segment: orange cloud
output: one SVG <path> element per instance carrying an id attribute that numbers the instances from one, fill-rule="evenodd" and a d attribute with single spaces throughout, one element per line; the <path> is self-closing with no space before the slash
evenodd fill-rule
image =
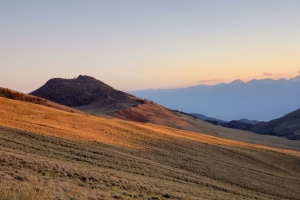
<path id="1" fill-rule="evenodd" d="M 266 76 L 273 76 L 273 73 L 264 72 L 263 75 Z"/>
<path id="2" fill-rule="evenodd" d="M 280 76 L 287 75 L 289 73 L 279 73 L 276 75 Z"/>
<path id="3" fill-rule="evenodd" d="M 206 80 L 199 80 L 198 82 L 202 83 L 215 82 L 220 82 L 223 80 L 221 79 L 210 79 Z"/>

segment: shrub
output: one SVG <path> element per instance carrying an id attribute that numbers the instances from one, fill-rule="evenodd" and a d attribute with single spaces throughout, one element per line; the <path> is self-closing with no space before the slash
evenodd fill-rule
<path id="1" fill-rule="evenodd" d="M 14 178 L 20 181 L 25 181 L 25 178 L 20 176 L 16 176 L 18 177 Z"/>
<path id="2" fill-rule="evenodd" d="M 164 194 L 163 197 L 166 198 L 170 198 L 172 197 L 168 194 Z"/>

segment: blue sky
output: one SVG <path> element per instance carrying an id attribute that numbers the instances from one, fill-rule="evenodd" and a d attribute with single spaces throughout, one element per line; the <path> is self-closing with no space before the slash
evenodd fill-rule
<path id="1" fill-rule="evenodd" d="M 253 78 L 288 78 L 296 76 L 300 68 L 300 0 L 249 0 L 195 1 L 161 0 L 145 1 L 141 0 L 133 1 L 110 0 L 104 1 L 0 1 L 0 24 L 1 28 L 0 37 L 0 86 L 7 87 L 25 92 L 30 92 L 45 83 L 48 79 L 56 77 L 73 78 L 81 74 L 93 76 L 118 89 L 125 90 L 134 90 L 154 88 L 168 88 L 183 87 L 200 84 L 213 84 L 221 81 L 229 82 L 235 79 L 249 80 Z"/>

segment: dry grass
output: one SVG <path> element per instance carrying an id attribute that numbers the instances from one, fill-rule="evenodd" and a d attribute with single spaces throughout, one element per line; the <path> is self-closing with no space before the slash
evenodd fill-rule
<path id="1" fill-rule="evenodd" d="M 80 110 L 102 118 L 104 117 L 108 117 L 108 114 L 114 113 L 113 115 L 119 118 L 134 121 L 139 121 L 151 123 L 166 126 L 173 128 L 205 134 L 220 138 L 232 140 L 253 144 L 291 150 L 300 151 L 300 141 L 288 140 L 284 138 L 276 137 L 272 136 L 255 134 L 251 132 L 217 126 L 208 123 L 190 116 L 183 114 L 177 113 L 177 114 L 163 107 L 156 104 L 147 102 L 143 104 L 140 104 L 134 107 L 127 106 L 128 108 L 124 110 L 119 110 L 110 104 L 104 105 L 104 102 L 97 102 L 92 104 L 78 108 Z"/>
<path id="2" fill-rule="evenodd" d="M 152 103 L 146 102 L 148 103 L 138 105 L 127 110 L 118 111 L 115 115 L 116 116 L 122 119 L 128 119 L 132 121 L 143 121 L 143 120 L 139 120 L 129 119 L 131 118 L 127 116 L 129 115 L 133 115 L 142 116 L 147 120 L 145 120 L 144 121 L 165 126 L 173 127 L 174 128 L 178 128 L 188 126 L 190 126 L 189 122 L 184 118 L 167 109 L 166 108 L 154 103 Z"/>
<path id="3" fill-rule="evenodd" d="M 16 185 L 10 185 L 0 184 L 0 200 L 50 200 L 53 198 L 43 190 L 39 189 L 39 187 L 32 188 L 34 187 L 27 188 L 26 186 Z M 20 176 L 20 181 L 22 181 L 21 177 Z"/>
<path id="4" fill-rule="evenodd" d="M 27 94 L 22 93 L 9 89 L 0 87 L 0 97 L 2 97 L 6 98 L 20 101 L 27 102 L 40 105 L 49 107 L 68 112 L 77 113 L 83 113 L 79 111 L 73 108 L 72 108 L 62 105 L 56 103 L 43 98 L 38 97 Z"/>
<path id="5" fill-rule="evenodd" d="M 27 103 L 14 101 L 0 98 L 0 153 L 0 172 L 1 182 L 9 187 L 13 185 L 22 183 L 33 188 L 37 185 L 54 199 L 158 199 L 300 199 L 300 158 L 298 152 L 242 143 L 151 124 L 146 124 L 99 118 L 87 115 L 74 114 Z"/>
<path id="6" fill-rule="evenodd" d="M 167 126 L 171 127 L 178 128 L 185 126 L 190 126 L 187 120 L 172 111 L 169 110 L 164 107 L 147 100 L 143 100 L 136 97 L 128 96 L 127 94 L 126 98 L 120 101 L 105 100 L 101 100 L 97 101 L 85 106 L 77 107 L 75 108 L 77 109 L 95 116 L 101 116 L 99 117 L 108 116 L 113 116 L 111 117 L 138 122 L 147 122 Z"/>
<path id="7" fill-rule="evenodd" d="M 125 147 L 144 148 L 144 140 L 151 140 L 153 141 L 173 137 L 192 140 L 193 141 L 199 141 L 214 144 L 219 144 L 233 146 L 258 147 L 272 149 L 267 147 L 263 147 L 235 141 L 223 139 L 207 135 L 199 134 L 152 124 L 138 123 L 127 121 L 94 117 L 94 116 L 73 113 L 69 113 L 62 111 L 37 105 L 6 99 L 0 97 L 0 125 L 53 136 L 82 141 L 96 141 L 107 144 Z M 228 131 L 233 129 L 220 128 L 217 132 Z M 239 130 L 234 130 L 235 135 L 239 133 Z M 289 151 L 287 150 L 279 150 L 273 148 L 276 151 Z M 216 126 L 210 125 L 209 127 L 214 127 Z M 297 152 L 292 152 L 297 154 Z"/>

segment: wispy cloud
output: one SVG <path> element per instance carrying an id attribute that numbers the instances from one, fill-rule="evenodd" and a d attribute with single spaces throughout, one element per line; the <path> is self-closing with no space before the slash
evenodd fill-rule
<path id="1" fill-rule="evenodd" d="M 298 74 L 300 74 L 300 71 L 298 71 Z"/>
<path id="2" fill-rule="evenodd" d="M 265 72 L 262 74 L 265 76 L 273 76 L 273 73 Z"/>
<path id="3" fill-rule="evenodd" d="M 221 79 L 210 79 L 206 80 L 200 80 L 197 82 L 204 83 L 216 82 L 220 82 L 223 80 Z"/>
<path id="4" fill-rule="evenodd" d="M 279 76 L 288 75 L 288 73 L 278 73 L 277 75 Z"/>

